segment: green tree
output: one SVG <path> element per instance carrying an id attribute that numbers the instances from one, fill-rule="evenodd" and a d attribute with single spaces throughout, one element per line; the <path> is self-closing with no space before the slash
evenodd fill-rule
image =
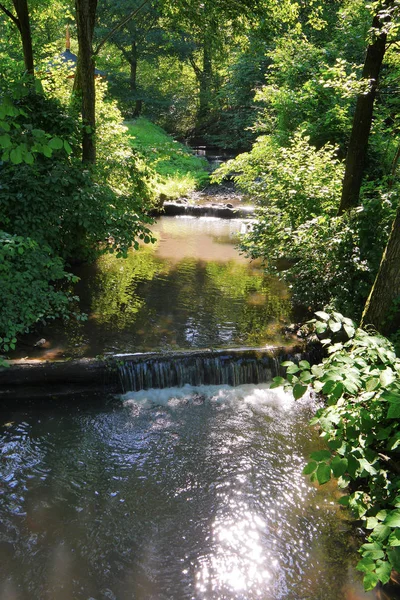
<path id="1" fill-rule="evenodd" d="M 358 96 L 353 120 L 353 124 L 347 153 L 341 200 L 339 208 L 339 214 L 358 204 L 365 163 L 367 154 L 368 142 L 372 123 L 374 103 L 378 85 L 380 72 L 386 49 L 388 34 L 395 24 L 399 9 L 395 0 L 388 0 L 384 2 L 374 2 L 374 8 L 379 8 L 372 22 L 372 39 L 367 49 L 362 75 L 362 79 L 365 83 L 365 88 Z"/>
<path id="2" fill-rule="evenodd" d="M 104 2 L 100 4 L 98 12 L 98 23 L 96 29 L 97 37 L 108 36 L 108 42 L 114 44 L 121 53 L 129 68 L 129 81 L 130 97 L 135 105 L 130 115 L 134 118 L 138 117 L 142 111 L 143 101 L 143 93 L 140 93 L 138 85 L 138 68 L 141 60 L 150 60 L 168 53 L 169 41 L 168 37 L 160 22 L 160 13 L 157 4 L 153 2 L 140 0 L 119 0 L 119 2 Z M 134 18 L 130 16 L 133 11 L 135 13 Z"/>
<path id="3" fill-rule="evenodd" d="M 82 136 L 82 162 L 87 163 L 95 163 L 96 159 L 96 148 L 95 133 L 96 125 L 95 104 L 96 100 L 95 91 L 95 66 L 93 52 L 93 38 L 97 6 L 97 0 L 75 0 L 75 4 L 77 31 L 79 48 L 78 61 L 75 77 L 75 82 L 74 86 L 75 92 L 81 96 L 81 108 L 83 129 Z"/>
<path id="4" fill-rule="evenodd" d="M 362 327 L 373 326 L 380 332 L 384 334 L 392 333 L 399 325 L 400 278 L 400 270 L 398 266 L 400 263 L 400 209 L 398 209 L 396 216 L 394 220 L 388 242 L 383 254 L 380 266 L 374 283 L 364 308 L 361 324 Z"/>
<path id="5" fill-rule="evenodd" d="M 25 68 L 27 73 L 32 76 L 34 75 L 34 62 L 31 31 L 28 4 L 27 0 L 13 0 L 13 4 L 16 14 L 15 16 L 14 13 L 0 2 L 0 9 L 9 17 L 19 30 L 22 42 Z"/>

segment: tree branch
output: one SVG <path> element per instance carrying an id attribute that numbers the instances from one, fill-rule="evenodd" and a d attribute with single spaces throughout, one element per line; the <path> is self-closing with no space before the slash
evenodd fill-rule
<path id="1" fill-rule="evenodd" d="M 144 0 L 140 6 L 136 9 L 130 13 L 111 30 L 101 41 L 93 53 L 93 57 L 97 55 L 103 46 L 114 34 L 117 31 L 132 19 L 150 0 Z"/>
<path id="2" fill-rule="evenodd" d="M 125 48 L 117 43 L 116 42 L 116 46 L 121 52 L 128 63 L 131 64 L 132 60 L 132 58 L 130 54 L 125 49 Z"/>
<path id="3" fill-rule="evenodd" d="M 201 69 L 199 68 L 194 59 L 193 56 L 189 56 L 189 61 L 195 73 L 195 74 L 199 81 L 200 80 L 203 74 Z"/>
<path id="4" fill-rule="evenodd" d="M 21 25 L 19 19 L 12 14 L 4 5 L 0 3 L 0 9 L 12 20 L 19 30 L 21 33 Z"/>

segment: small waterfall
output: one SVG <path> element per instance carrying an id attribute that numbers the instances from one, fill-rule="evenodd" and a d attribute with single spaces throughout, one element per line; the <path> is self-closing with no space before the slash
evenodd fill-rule
<path id="1" fill-rule="evenodd" d="M 282 374 L 281 362 L 288 359 L 298 360 L 305 356 L 286 353 L 285 349 L 263 350 L 243 350 L 207 351 L 192 353 L 173 353 L 169 355 L 156 355 L 152 354 L 123 356 L 119 357 L 119 377 L 123 392 L 154 388 L 181 387 L 186 384 L 193 385 L 227 385 L 236 386 L 248 383 L 256 384 L 270 382 L 273 377 Z"/>

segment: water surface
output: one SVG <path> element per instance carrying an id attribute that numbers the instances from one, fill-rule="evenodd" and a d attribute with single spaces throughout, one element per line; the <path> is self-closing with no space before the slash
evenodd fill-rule
<path id="1" fill-rule="evenodd" d="M 346 515 L 335 503 L 335 487 L 317 489 L 301 474 L 306 455 L 319 444 L 317 434 L 306 425 L 315 407 L 309 399 L 295 403 L 290 397 L 262 386 L 244 386 L 240 388 L 219 387 L 154 390 L 131 393 L 118 402 L 80 405 L 67 404 L 47 410 L 21 409 L 4 416 L 0 429 L 1 466 L 0 519 L 0 597 L 4 600 L 107 600 L 359 600 L 373 597 L 362 592 L 353 567 L 357 555 Z"/>
<path id="2" fill-rule="evenodd" d="M 266 276 L 260 264 L 252 263 L 239 254 L 235 246 L 238 234 L 246 228 L 245 221 L 210 218 L 163 217 L 154 225 L 157 244 L 143 247 L 137 252 L 131 252 L 126 260 L 116 259 L 112 254 L 101 257 L 95 265 L 82 267 L 77 272 L 81 279 L 75 290 L 81 299 L 80 307 L 89 316 L 86 323 L 69 322 L 64 325 L 47 327 L 36 336 L 44 338 L 44 347 L 23 349 L 23 355 L 43 357 L 49 359 L 70 356 L 96 356 L 111 352 L 135 352 L 139 351 L 234 347 L 245 345 L 254 346 L 284 342 L 281 335 L 282 326 L 290 320 L 291 305 L 286 287 L 275 278 Z"/>

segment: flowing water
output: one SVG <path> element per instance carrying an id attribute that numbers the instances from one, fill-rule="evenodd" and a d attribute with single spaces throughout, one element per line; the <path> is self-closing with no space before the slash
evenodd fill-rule
<path id="1" fill-rule="evenodd" d="M 311 399 L 295 402 L 281 391 L 269 391 L 266 385 L 247 385 L 186 387 L 130 392 L 121 398 L 82 398 L 3 410 L 0 419 L 0 600 L 366 600 L 377 596 L 363 593 L 355 567 L 358 543 L 347 514 L 337 506 L 337 486 L 316 488 L 301 474 L 309 452 L 319 447 L 318 434 L 307 424 L 316 407 Z M 161 218 L 155 227 L 158 243 L 131 254 L 125 262 L 105 255 L 92 267 L 80 268 L 77 290 L 88 321 L 44 329 L 38 337 L 44 336 L 39 348 L 25 347 L 23 354 L 46 359 L 114 353 L 237 347 L 286 343 L 280 332 L 290 318 L 290 300 L 285 286 L 264 274 L 261 267 L 240 256 L 235 248 L 238 233 L 246 229 L 246 222 L 215 219 Z M 274 359 L 230 358 L 227 351 L 207 354 L 200 364 L 195 352 L 181 363 L 166 357 L 160 363 L 138 362 L 121 367 L 121 376 L 126 389 L 187 383 L 256 382 L 268 380 L 278 367 Z"/>
<path id="2" fill-rule="evenodd" d="M 318 435 L 306 424 L 315 408 L 312 399 L 295 402 L 281 391 L 272 391 L 263 386 L 244 386 L 236 388 L 209 386 L 131 392 L 119 399 L 54 406 L 48 409 L 20 408 L 3 415 L 0 431 L 1 464 L 0 519 L 0 599 L 5 600 L 258 600 L 358 600 L 375 597 L 362 593 L 354 571 L 355 548 L 346 514 L 335 503 L 336 487 L 316 489 L 301 473 L 307 454 L 318 445 Z"/>
<path id="3" fill-rule="evenodd" d="M 211 218 L 163 217 L 153 227 L 157 240 L 156 244 L 142 247 L 139 252 L 131 252 L 126 260 L 117 259 L 112 255 L 102 256 L 95 265 L 81 267 L 76 273 L 82 278 L 75 291 L 81 299 L 80 308 L 89 316 L 86 322 L 71 321 L 61 327 L 49 326 L 42 330 L 33 341 L 43 338 L 43 344 L 36 348 L 24 347 L 18 356 L 41 357 L 46 359 L 87 356 L 91 357 L 107 353 L 231 347 L 246 345 L 253 346 L 284 343 L 281 333 L 282 326 L 290 321 L 291 308 L 289 295 L 285 286 L 275 278 L 266 276 L 259 264 L 251 263 L 239 254 L 235 246 L 238 234 L 246 229 L 246 221 Z"/>

